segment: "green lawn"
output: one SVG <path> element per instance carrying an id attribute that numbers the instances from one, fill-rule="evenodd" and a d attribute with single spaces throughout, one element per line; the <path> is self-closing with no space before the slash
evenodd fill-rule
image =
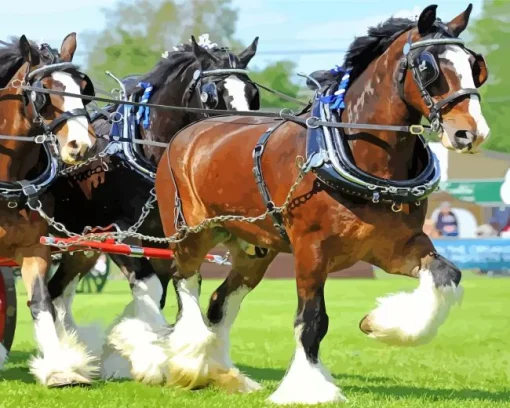
<path id="1" fill-rule="evenodd" d="M 376 297 L 396 290 L 412 288 L 415 282 L 402 278 L 367 281 L 355 280 L 330 280 L 326 291 L 330 328 L 321 350 L 322 359 L 332 372 L 348 398 L 350 407 L 453 407 L 510 407 L 510 280 L 471 277 L 464 279 L 465 294 L 462 306 L 455 308 L 433 343 L 419 348 L 400 349 L 383 345 L 365 337 L 358 329 L 358 322 L 373 306 Z M 293 352 L 293 317 L 296 304 L 294 282 L 266 280 L 246 301 L 234 328 L 232 339 L 232 354 L 239 367 L 264 385 L 264 391 L 249 395 L 229 395 L 214 389 L 191 392 L 162 387 L 152 387 L 130 382 L 97 382 L 91 387 L 48 390 L 35 383 L 27 369 L 27 360 L 34 350 L 32 325 L 23 290 L 19 291 L 18 329 L 10 360 L 0 376 L 0 407 L 113 407 L 260 407 L 282 378 Z M 130 297 L 126 281 L 109 283 L 101 295 L 77 295 L 74 311 L 78 321 L 103 320 L 107 322 L 120 312 Z M 165 313 L 172 321 L 175 314 L 175 301 L 172 293 Z M 205 280 L 203 295 L 204 305 L 216 282 Z"/>

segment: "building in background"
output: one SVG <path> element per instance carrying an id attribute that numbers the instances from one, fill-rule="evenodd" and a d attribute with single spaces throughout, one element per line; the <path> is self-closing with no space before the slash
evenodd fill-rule
<path id="1" fill-rule="evenodd" d="M 510 155 L 487 150 L 472 155 L 468 154 L 464 155 L 451 151 L 446 150 L 440 143 L 430 143 L 431 148 L 438 158 L 441 166 L 441 181 L 440 190 L 432 195 L 429 200 L 427 219 L 436 220 L 441 203 L 447 201 L 451 203 L 452 211 L 458 220 L 459 226 L 459 237 L 472 238 L 476 237 L 478 229 L 481 225 L 487 224 L 491 225 L 499 232 L 510 227 Z"/>

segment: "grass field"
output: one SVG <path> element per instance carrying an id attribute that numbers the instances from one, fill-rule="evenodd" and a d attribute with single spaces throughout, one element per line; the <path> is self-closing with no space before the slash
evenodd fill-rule
<path id="1" fill-rule="evenodd" d="M 329 367 L 349 400 L 347 406 L 368 408 L 377 407 L 446 407 L 457 408 L 510 407 L 510 279 L 495 279 L 467 276 L 464 281 L 465 293 L 463 304 L 455 308 L 433 343 L 417 348 L 400 349 L 383 345 L 365 337 L 358 329 L 358 322 L 373 306 L 376 297 L 396 290 L 412 288 L 415 282 L 404 278 L 394 278 L 369 281 L 353 280 L 332 280 L 328 282 L 326 295 L 330 326 L 321 350 L 323 362 Z M 34 353 L 33 330 L 23 291 L 20 286 L 18 328 L 10 360 L 0 375 L 0 407 L 110 407 L 114 408 L 127 407 L 259 407 L 265 405 L 265 398 L 273 391 L 284 374 L 294 349 L 292 321 L 296 304 L 294 282 L 266 280 L 247 299 L 233 330 L 232 355 L 239 367 L 264 385 L 264 391 L 249 395 L 228 395 L 221 391 L 209 389 L 192 392 L 138 384 L 130 381 L 96 382 L 92 387 L 49 390 L 35 383 L 27 368 L 27 360 Z M 123 307 L 129 299 L 127 282 L 110 282 L 101 295 L 78 295 L 75 302 L 75 314 L 79 322 L 98 320 L 109 322 Z M 173 321 L 175 314 L 175 301 L 172 295 L 165 311 L 169 320 Z M 217 282 L 205 280 L 203 294 L 203 305 Z"/>

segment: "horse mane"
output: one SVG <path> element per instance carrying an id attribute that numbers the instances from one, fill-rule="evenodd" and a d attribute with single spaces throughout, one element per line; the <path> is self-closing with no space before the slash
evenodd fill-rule
<path id="1" fill-rule="evenodd" d="M 344 67 L 352 69 L 350 76 L 351 84 L 370 64 L 370 63 L 383 54 L 392 44 L 398 35 L 415 27 L 417 21 L 406 18 L 400 18 L 390 17 L 389 19 L 367 30 L 367 35 L 355 38 L 349 47 L 344 60 Z"/>
<path id="2" fill-rule="evenodd" d="M 0 42 L 0 88 L 5 87 L 14 75 L 20 68 L 23 65 L 24 61 L 20 47 L 20 37 L 11 37 L 9 42 Z M 39 56 L 39 46 L 34 42 L 30 41 L 33 53 Z"/>
<path id="3" fill-rule="evenodd" d="M 165 53 L 158 63 L 148 72 L 140 77 L 139 82 L 150 82 L 155 90 L 162 87 L 167 82 L 172 82 L 177 78 L 192 64 L 197 61 L 193 53 L 185 51 L 175 51 L 171 52 Z M 128 94 L 136 92 L 139 88 L 136 82 L 130 89 L 127 89 Z"/>
<path id="4" fill-rule="evenodd" d="M 139 82 L 150 82 L 155 90 L 161 87 L 167 82 L 172 82 L 181 76 L 184 71 L 197 61 L 191 45 L 187 44 L 181 44 L 170 51 L 164 52 L 159 62 L 148 72 L 140 77 Z M 210 53 L 222 59 L 229 59 L 229 49 L 224 47 L 207 48 Z M 130 94 L 140 89 L 135 83 L 132 87 L 127 89 L 127 93 Z M 237 63 L 238 59 L 235 55 L 231 55 Z"/>

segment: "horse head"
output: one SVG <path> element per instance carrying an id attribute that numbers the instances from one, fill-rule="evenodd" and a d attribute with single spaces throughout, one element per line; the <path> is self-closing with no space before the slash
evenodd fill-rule
<path id="1" fill-rule="evenodd" d="M 427 6 L 421 14 L 415 28 L 408 32 L 404 48 L 404 55 L 399 68 L 398 85 L 404 101 L 429 119 L 434 130 L 439 132 L 442 144 L 449 149 L 464 153 L 474 153 L 477 149 L 489 136 L 490 130 L 482 113 L 478 88 L 484 84 L 488 77 L 488 68 L 483 56 L 467 48 L 459 37 L 467 27 L 472 9 L 471 3 L 468 8 L 449 22 L 444 23 L 436 17 L 436 5 Z"/>
<path id="2" fill-rule="evenodd" d="M 247 66 L 256 53 L 258 44 L 258 36 L 247 48 L 237 55 L 231 52 L 226 48 L 220 48 L 215 44 L 211 45 L 207 44 L 200 45 L 192 35 L 191 42 L 191 49 L 199 64 L 201 73 L 200 80 L 200 98 L 206 108 L 214 109 L 247 111 L 252 110 L 258 110 L 260 106 L 260 98 L 258 88 L 248 77 Z"/>
<path id="3" fill-rule="evenodd" d="M 47 135 L 55 134 L 58 141 L 60 156 L 66 164 L 75 164 L 82 161 L 95 142 L 95 134 L 90 122 L 88 114 L 84 107 L 85 102 L 80 98 L 21 90 L 25 107 L 24 128 L 17 131 L 27 133 L 33 133 L 42 131 Z M 24 35 L 19 40 L 19 52 L 23 63 L 11 83 L 20 82 L 35 88 L 53 90 L 86 95 L 94 95 L 94 89 L 92 83 L 88 77 L 79 71 L 72 61 L 77 45 L 75 33 L 70 33 L 63 41 L 59 52 L 50 48 L 46 43 L 38 47 L 31 44 Z"/>

